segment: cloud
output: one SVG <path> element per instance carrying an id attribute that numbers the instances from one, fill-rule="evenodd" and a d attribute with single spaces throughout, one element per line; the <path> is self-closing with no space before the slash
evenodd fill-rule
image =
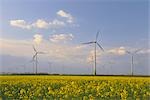
<path id="1" fill-rule="evenodd" d="M 48 22 L 45 21 L 41 19 L 38 19 L 35 23 L 31 24 L 35 27 L 38 28 L 48 28 L 49 25 Z"/>
<path id="2" fill-rule="evenodd" d="M 95 51 L 93 50 L 91 50 L 88 55 L 87 60 L 88 63 L 90 63 L 94 61 L 95 59 Z M 102 55 L 103 54 L 99 51 L 96 51 L 97 59 L 99 58 L 97 57 Z"/>
<path id="3" fill-rule="evenodd" d="M 53 28 L 57 28 L 64 27 L 66 24 L 62 21 L 55 19 L 49 22 L 46 21 L 42 19 L 38 19 L 35 23 L 32 24 L 33 27 L 38 28 L 44 29 Z"/>
<path id="4" fill-rule="evenodd" d="M 76 45 L 70 45 L 62 43 L 57 43 L 49 42 L 48 40 L 44 40 L 42 36 L 39 34 L 35 34 L 34 36 L 34 40 L 30 39 L 31 40 L 23 40 L 7 39 L 0 39 L 0 54 L 5 54 L 7 55 L 27 57 L 32 59 L 33 51 L 33 47 L 32 49 L 33 40 L 35 43 L 39 43 L 39 45 L 35 45 L 36 49 L 40 51 L 47 52 L 47 54 L 42 56 L 42 58 L 40 55 L 40 59 L 46 59 L 46 60 L 50 59 L 54 61 L 62 61 L 66 60 L 71 62 L 75 60 L 78 61 L 82 61 L 85 57 L 84 50 L 83 52 L 84 47 L 77 48 L 80 46 Z"/>
<path id="5" fill-rule="evenodd" d="M 30 40 L 22 40 L 8 39 L 4 39 L 0 38 L 0 54 L 3 54 L 17 56 L 26 56 L 24 57 L 28 56 L 32 55 L 30 54 L 32 53 L 30 48 L 31 48 L 32 41 Z"/>
<path id="6" fill-rule="evenodd" d="M 34 36 L 34 40 L 33 40 L 36 44 L 40 44 L 42 42 L 43 38 L 43 36 L 39 34 L 35 34 Z"/>
<path id="7" fill-rule="evenodd" d="M 86 60 L 87 60 L 88 63 L 92 63 L 94 60 L 94 50 L 90 51 L 90 52 Z"/>
<path id="8" fill-rule="evenodd" d="M 76 62 L 80 63 L 78 62 L 85 62 L 86 58 L 86 53 L 85 55 L 86 50 L 85 52 L 83 47 L 82 50 L 80 47 L 80 49 L 75 47 L 78 47 L 74 45 L 59 44 L 50 43 L 49 46 L 49 51 L 48 49 L 49 53 L 50 54 L 48 54 L 51 59 L 58 61 L 64 61 L 65 63 L 67 62 L 71 63 L 76 61 Z"/>
<path id="9" fill-rule="evenodd" d="M 141 54 L 150 54 L 150 49 L 143 49 L 138 52 L 136 53 Z"/>
<path id="10" fill-rule="evenodd" d="M 77 49 L 82 49 L 87 45 L 79 45 L 74 47 Z"/>
<path id="11" fill-rule="evenodd" d="M 10 23 L 11 26 L 13 26 L 25 29 L 31 29 L 31 26 L 26 23 L 26 21 L 22 20 L 11 20 Z"/>
<path id="12" fill-rule="evenodd" d="M 12 20 L 10 21 L 10 25 L 16 27 L 24 29 L 30 29 L 34 28 L 45 29 L 52 28 L 50 29 L 55 28 L 60 28 L 65 26 L 67 24 L 65 22 L 55 19 L 49 22 L 42 19 L 38 19 L 37 21 L 30 24 L 27 24 L 27 22 L 23 20 Z"/>
<path id="13" fill-rule="evenodd" d="M 69 40 L 71 40 L 75 37 L 71 34 L 55 34 L 51 36 L 50 37 L 50 41 L 55 43 L 60 42 L 65 42 Z"/>
<path id="14" fill-rule="evenodd" d="M 48 53 L 44 55 L 39 55 L 39 62 L 43 61 L 48 62 L 46 61 L 59 62 L 57 63 L 61 64 L 72 65 L 70 64 L 74 63 L 78 64 L 78 66 L 86 68 L 85 66 L 90 66 L 92 65 L 87 63 L 87 61 L 92 61 L 89 63 L 92 63 L 93 58 L 92 57 L 94 54 L 93 48 L 87 48 L 86 46 L 69 44 L 57 43 L 49 42 L 48 40 L 44 40 L 38 45 L 36 45 L 36 49 L 39 51 L 40 51 Z M 29 59 L 27 60 L 31 60 L 34 53 L 32 46 L 33 40 L 24 40 L 6 39 L 1 39 L 0 37 L 0 54 L 6 55 L 10 55 L 20 57 L 24 57 Z M 106 67 L 112 65 L 117 69 L 121 67 L 121 69 L 125 66 L 130 66 L 129 63 L 129 58 L 125 59 L 124 58 L 117 55 L 113 56 L 115 55 L 108 53 L 108 51 L 114 49 L 123 49 L 123 47 L 115 47 L 117 48 L 113 48 L 106 51 L 103 53 L 99 50 L 100 51 L 97 51 L 97 66 L 99 69 L 100 65 L 98 64 L 105 65 L 106 63 Z M 148 61 L 147 55 L 141 54 L 139 58 L 142 59 L 144 58 L 145 59 L 141 61 L 137 59 L 136 62 L 137 60 L 140 64 L 147 63 Z M 112 60 L 117 63 L 113 64 L 108 65 L 107 63 L 111 61 Z M 117 54 L 119 53 L 114 53 L 114 52 L 112 53 Z M 105 53 L 106 52 L 107 53 L 105 56 Z M 147 66 L 149 65 L 144 65 Z M 89 60 L 88 58 L 89 56 Z M 17 62 L 16 64 L 18 64 Z M 72 66 L 68 66 L 70 67 Z"/>
<path id="15" fill-rule="evenodd" d="M 9 22 L 11 26 L 12 26 L 24 29 L 28 29 L 28 30 L 33 28 L 46 29 L 51 28 L 49 29 L 56 28 L 61 28 L 67 25 L 71 25 L 76 27 L 80 26 L 77 24 L 73 24 L 74 20 L 73 16 L 70 14 L 62 10 L 59 10 L 56 14 L 61 17 L 65 18 L 67 20 L 63 21 L 65 20 L 60 20 L 56 19 L 56 18 L 50 21 L 46 21 L 43 19 L 38 19 L 34 22 L 30 22 L 30 24 L 28 21 L 28 23 L 24 20 L 20 19 L 14 20 L 10 20 L 10 22 Z M 70 24 L 67 24 L 68 23 Z"/>
<path id="16" fill-rule="evenodd" d="M 51 22 L 49 22 L 49 26 L 52 28 L 55 28 L 64 27 L 66 24 L 62 21 L 55 19 Z"/>
<path id="17" fill-rule="evenodd" d="M 40 51 L 47 52 L 47 54 L 43 55 L 39 55 L 39 67 L 44 69 L 46 64 L 47 66 L 47 62 L 50 61 L 52 62 L 54 66 L 53 68 L 59 69 L 59 67 L 64 65 L 67 69 L 68 68 L 72 69 L 73 67 L 76 68 L 78 67 L 79 69 L 78 70 L 82 69 L 86 69 L 91 68 L 92 71 L 92 69 L 91 64 L 87 63 L 87 56 L 92 57 L 89 55 L 93 55 L 94 51 L 93 52 L 93 48 L 87 48 L 87 46 L 83 45 L 79 45 L 59 43 L 53 43 L 43 39 L 43 41 L 38 45 L 36 45 L 37 50 Z M 107 49 L 106 48 L 104 53 L 103 54 L 100 50 L 96 51 L 100 53 L 96 53 L 98 54 L 97 61 L 97 68 L 98 73 L 102 73 L 107 74 L 108 70 L 109 72 L 115 74 L 126 73 L 130 72 L 127 70 L 130 69 L 130 61 L 128 57 L 127 58 L 121 57 L 117 55 L 114 56 L 113 54 L 117 54 L 119 53 L 113 53 L 107 52 L 114 49 L 117 51 L 119 49 L 123 50 L 126 48 L 124 47 L 115 47 L 117 48 Z M 8 39 L 4 39 L 0 38 L 0 55 L 9 55 L 17 57 L 22 57 L 27 58 L 26 62 L 25 60 L 21 61 L 25 63 L 31 60 L 34 53 L 32 46 L 33 41 L 32 38 L 28 40 L 24 40 Z M 146 53 L 146 55 L 141 52 L 150 52 L 149 51 L 149 49 L 144 49 L 143 51 L 139 52 L 139 58 L 137 54 L 137 56 L 135 60 L 136 61 L 138 62 L 138 65 L 136 65 L 138 71 L 138 67 L 140 68 L 138 72 L 142 72 L 145 74 L 149 74 L 147 71 L 148 67 L 149 69 L 148 62 L 149 60 L 147 56 L 148 56 Z M 20 61 L 18 60 L 17 59 L 13 66 L 17 66 L 22 62 Z M 27 66 L 27 68 L 32 68 L 32 63 L 28 63 Z M 6 65 L 11 65 L 8 63 L 8 59 L 6 59 Z M 42 61 L 44 61 L 44 67 L 42 67 Z M 103 70 L 101 70 L 99 69 L 103 67 L 103 65 L 105 65 Z M 146 68 L 144 72 L 143 72 L 143 68 Z M 106 52 L 109 55 L 105 55 Z M 113 62 L 110 61 L 114 60 L 113 61 Z M 109 68 L 113 67 L 112 68 L 112 69 Z"/>
<path id="18" fill-rule="evenodd" d="M 74 19 L 72 15 L 68 13 L 63 10 L 59 10 L 57 13 L 57 15 L 61 16 L 62 17 L 66 18 L 68 23 L 73 23 L 73 19 Z"/>
<path id="19" fill-rule="evenodd" d="M 45 20 L 39 19 L 37 21 L 31 24 L 27 24 L 26 21 L 22 20 L 12 20 L 10 21 L 10 25 L 13 26 L 25 29 L 30 29 L 34 27 L 35 28 L 45 29 L 50 28 L 56 28 L 65 26 L 65 23 L 62 21 L 60 21 L 56 19 L 50 22 L 46 22 Z"/>
<path id="20" fill-rule="evenodd" d="M 126 54 L 126 50 L 125 47 L 122 46 L 122 47 L 111 49 L 107 51 L 108 53 L 118 55 L 122 55 Z"/>

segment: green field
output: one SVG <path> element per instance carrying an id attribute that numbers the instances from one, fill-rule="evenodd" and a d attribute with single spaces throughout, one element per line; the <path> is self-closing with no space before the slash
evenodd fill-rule
<path id="1" fill-rule="evenodd" d="M 47 76 L 34 76 L 36 75 L 30 76 L 23 76 L 19 75 L 21 76 L 0 76 L 0 98 L 5 100 L 6 99 L 10 99 L 10 100 L 14 99 L 37 100 L 45 99 L 46 100 L 54 100 L 52 99 L 59 100 L 90 100 L 98 100 L 96 99 L 105 100 L 134 100 L 148 100 L 150 96 L 150 78 L 148 77 L 125 77 L 117 76 L 119 77 L 111 76 Z"/>

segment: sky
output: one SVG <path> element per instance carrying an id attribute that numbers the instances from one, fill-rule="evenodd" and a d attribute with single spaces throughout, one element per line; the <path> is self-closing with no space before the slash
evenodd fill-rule
<path id="1" fill-rule="evenodd" d="M 134 64 L 133 73 L 137 75 L 150 75 L 150 69 L 149 58 L 150 50 L 149 48 L 150 44 L 149 40 L 150 36 L 148 31 L 149 27 L 148 23 L 149 23 L 148 15 L 149 13 L 149 4 L 148 0 L 60 0 L 14 0 L 13 1 L 7 0 L 0 0 L 0 68 L 0 72 L 29 73 L 35 72 L 35 67 L 31 61 L 34 54 L 35 53 L 32 46 L 34 45 L 36 49 L 40 52 L 45 52 L 45 54 L 38 54 L 38 72 L 54 73 L 63 74 L 92 74 L 94 61 L 93 59 L 94 51 L 94 45 L 83 45 L 84 42 L 94 41 L 96 36 L 97 32 L 100 31 L 98 41 L 104 49 L 104 53 L 98 46 L 97 49 L 97 74 L 120 74 L 129 75 L 131 66 L 131 56 L 125 51 L 135 52 L 133 51 L 139 50 L 134 56 Z"/>

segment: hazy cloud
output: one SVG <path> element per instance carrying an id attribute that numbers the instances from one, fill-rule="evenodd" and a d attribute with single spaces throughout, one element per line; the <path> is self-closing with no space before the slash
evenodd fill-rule
<path id="1" fill-rule="evenodd" d="M 126 48 L 122 46 L 122 47 L 111 49 L 107 51 L 108 53 L 118 55 L 122 55 L 126 54 Z"/>
<path id="2" fill-rule="evenodd" d="M 51 36 L 50 37 L 50 41 L 55 43 L 60 42 L 65 42 L 69 40 L 71 40 L 75 37 L 71 34 L 55 34 Z"/>

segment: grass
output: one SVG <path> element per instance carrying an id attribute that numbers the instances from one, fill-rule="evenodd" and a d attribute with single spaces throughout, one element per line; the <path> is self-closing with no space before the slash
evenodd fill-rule
<path id="1" fill-rule="evenodd" d="M 102 100 L 115 99 L 119 100 L 120 99 L 134 100 L 139 99 L 145 100 L 149 98 L 150 96 L 150 90 L 149 86 L 150 82 L 150 77 L 127 77 L 129 76 L 124 77 L 120 76 L 87 76 L 68 76 L 50 75 L 52 76 L 46 75 L 8 75 L 10 76 L 4 75 L 6 76 L 0 76 L 0 97 L 3 99 L 28 99 L 32 100 L 41 99 L 52 99 L 61 100 L 59 99 L 66 100 L 74 99 L 77 100 L 87 100 L 92 99 L 90 100 L 100 99 Z"/>

